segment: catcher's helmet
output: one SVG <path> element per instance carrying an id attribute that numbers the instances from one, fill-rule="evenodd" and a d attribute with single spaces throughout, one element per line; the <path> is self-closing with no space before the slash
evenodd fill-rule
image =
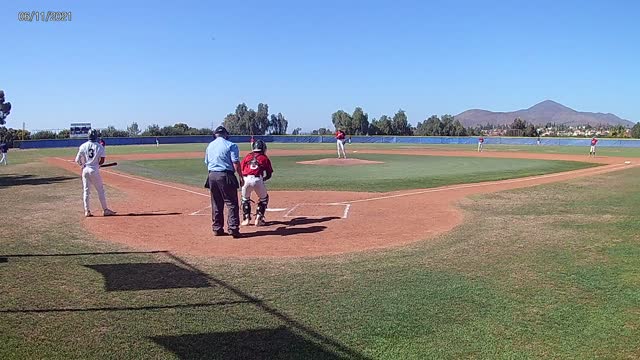
<path id="1" fill-rule="evenodd" d="M 252 151 L 254 152 L 258 152 L 265 153 L 267 150 L 267 146 L 265 142 L 261 139 L 257 139 L 252 145 Z"/>
<path id="2" fill-rule="evenodd" d="M 227 130 L 224 126 L 218 126 L 214 131 L 214 135 L 219 135 L 225 138 L 225 139 L 228 138 L 229 134 Z"/>
<path id="3" fill-rule="evenodd" d="M 93 142 L 96 142 L 98 139 L 98 130 L 94 129 L 91 129 L 88 134 L 88 139 Z"/>

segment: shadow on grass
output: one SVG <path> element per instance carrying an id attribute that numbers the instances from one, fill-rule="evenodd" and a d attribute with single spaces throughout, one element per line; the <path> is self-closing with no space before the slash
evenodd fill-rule
<path id="1" fill-rule="evenodd" d="M 173 353 L 180 359 L 227 359 L 231 360 L 242 359 L 346 359 L 307 339 L 294 333 L 284 326 L 271 329 L 257 329 L 229 332 L 223 332 L 199 334 L 191 334 L 175 336 L 160 336 L 150 338 Z"/>
<path id="2" fill-rule="evenodd" d="M 32 313 L 48 313 L 81 312 L 102 312 L 125 311 L 155 310 L 172 309 L 192 309 L 219 306 L 225 306 L 241 304 L 249 304 L 252 302 L 246 301 L 216 301 L 218 302 L 185 304 L 165 305 L 151 306 L 129 307 L 101 307 L 71 308 L 73 307 L 65 308 L 39 309 L 20 309 L 0 310 L 0 313 L 19 313 L 23 314 Z"/>
<path id="3" fill-rule="evenodd" d="M 0 263 L 6 263 L 8 262 L 8 258 L 6 257 L 0 257 Z"/>
<path id="4" fill-rule="evenodd" d="M 191 270 L 180 267 L 172 263 L 136 263 L 83 265 L 98 272 L 105 278 L 105 291 L 134 291 L 185 288 L 200 288 L 211 287 L 207 278 L 198 273 Z"/>
<path id="5" fill-rule="evenodd" d="M 5 187 L 15 186 L 34 185 L 49 185 L 55 183 L 63 182 L 71 180 L 77 180 L 78 177 L 61 176 L 49 177 L 38 177 L 34 175 L 29 174 L 25 175 L 19 175 L 9 174 L 0 176 L 0 188 Z"/>
<path id="6" fill-rule="evenodd" d="M 263 299 L 244 291 L 221 279 L 208 274 L 169 252 L 165 251 L 138 252 L 119 252 L 60 254 L 30 254 L 0 255 L 0 259 L 53 257 L 94 256 L 124 254 L 162 254 L 173 262 L 147 263 L 101 264 L 84 266 L 97 271 L 104 276 L 106 291 L 119 291 L 182 288 L 219 287 L 238 298 L 238 300 L 204 303 L 133 307 L 72 308 L 34 309 L 1 309 L 0 313 L 46 313 L 108 311 L 126 311 L 201 308 L 205 311 L 207 307 L 243 304 L 251 306 L 281 322 L 283 326 L 272 329 L 244 329 L 237 331 L 199 334 L 176 335 L 170 334 L 153 337 L 149 339 L 184 359 L 206 358 L 243 359 L 345 359 L 368 360 L 369 358 L 334 339 L 317 331 L 270 305 Z"/>

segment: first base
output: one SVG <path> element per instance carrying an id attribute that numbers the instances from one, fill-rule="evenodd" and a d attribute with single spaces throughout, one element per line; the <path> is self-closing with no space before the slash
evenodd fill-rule
<path id="1" fill-rule="evenodd" d="M 632 162 L 629 161 L 625 161 L 625 164 L 629 164 Z"/>

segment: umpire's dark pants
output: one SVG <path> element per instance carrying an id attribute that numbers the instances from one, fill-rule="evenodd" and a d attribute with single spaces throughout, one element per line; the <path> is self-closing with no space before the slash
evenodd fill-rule
<path id="1" fill-rule="evenodd" d="M 239 230 L 239 213 L 238 192 L 239 184 L 234 172 L 218 172 L 210 171 L 208 177 L 211 198 L 212 212 L 212 228 L 214 232 L 221 232 L 224 228 L 224 209 L 225 203 L 228 208 L 228 228 L 231 233 Z"/>

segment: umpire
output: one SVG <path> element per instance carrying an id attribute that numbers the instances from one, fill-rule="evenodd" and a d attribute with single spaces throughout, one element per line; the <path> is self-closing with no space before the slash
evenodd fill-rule
<path id="1" fill-rule="evenodd" d="M 228 228 L 229 232 L 233 238 L 240 238 L 239 225 L 240 224 L 239 215 L 238 189 L 243 186 L 244 181 L 241 174 L 239 154 L 239 148 L 235 143 L 228 141 L 229 133 L 223 126 L 219 126 L 214 132 L 215 140 L 209 143 L 206 150 L 205 157 L 205 163 L 208 169 L 208 182 L 204 185 L 210 189 L 212 210 L 212 228 L 215 236 L 219 236 L 228 235 L 224 231 L 224 205 L 228 206 Z M 237 171 L 239 179 L 234 175 Z"/>

